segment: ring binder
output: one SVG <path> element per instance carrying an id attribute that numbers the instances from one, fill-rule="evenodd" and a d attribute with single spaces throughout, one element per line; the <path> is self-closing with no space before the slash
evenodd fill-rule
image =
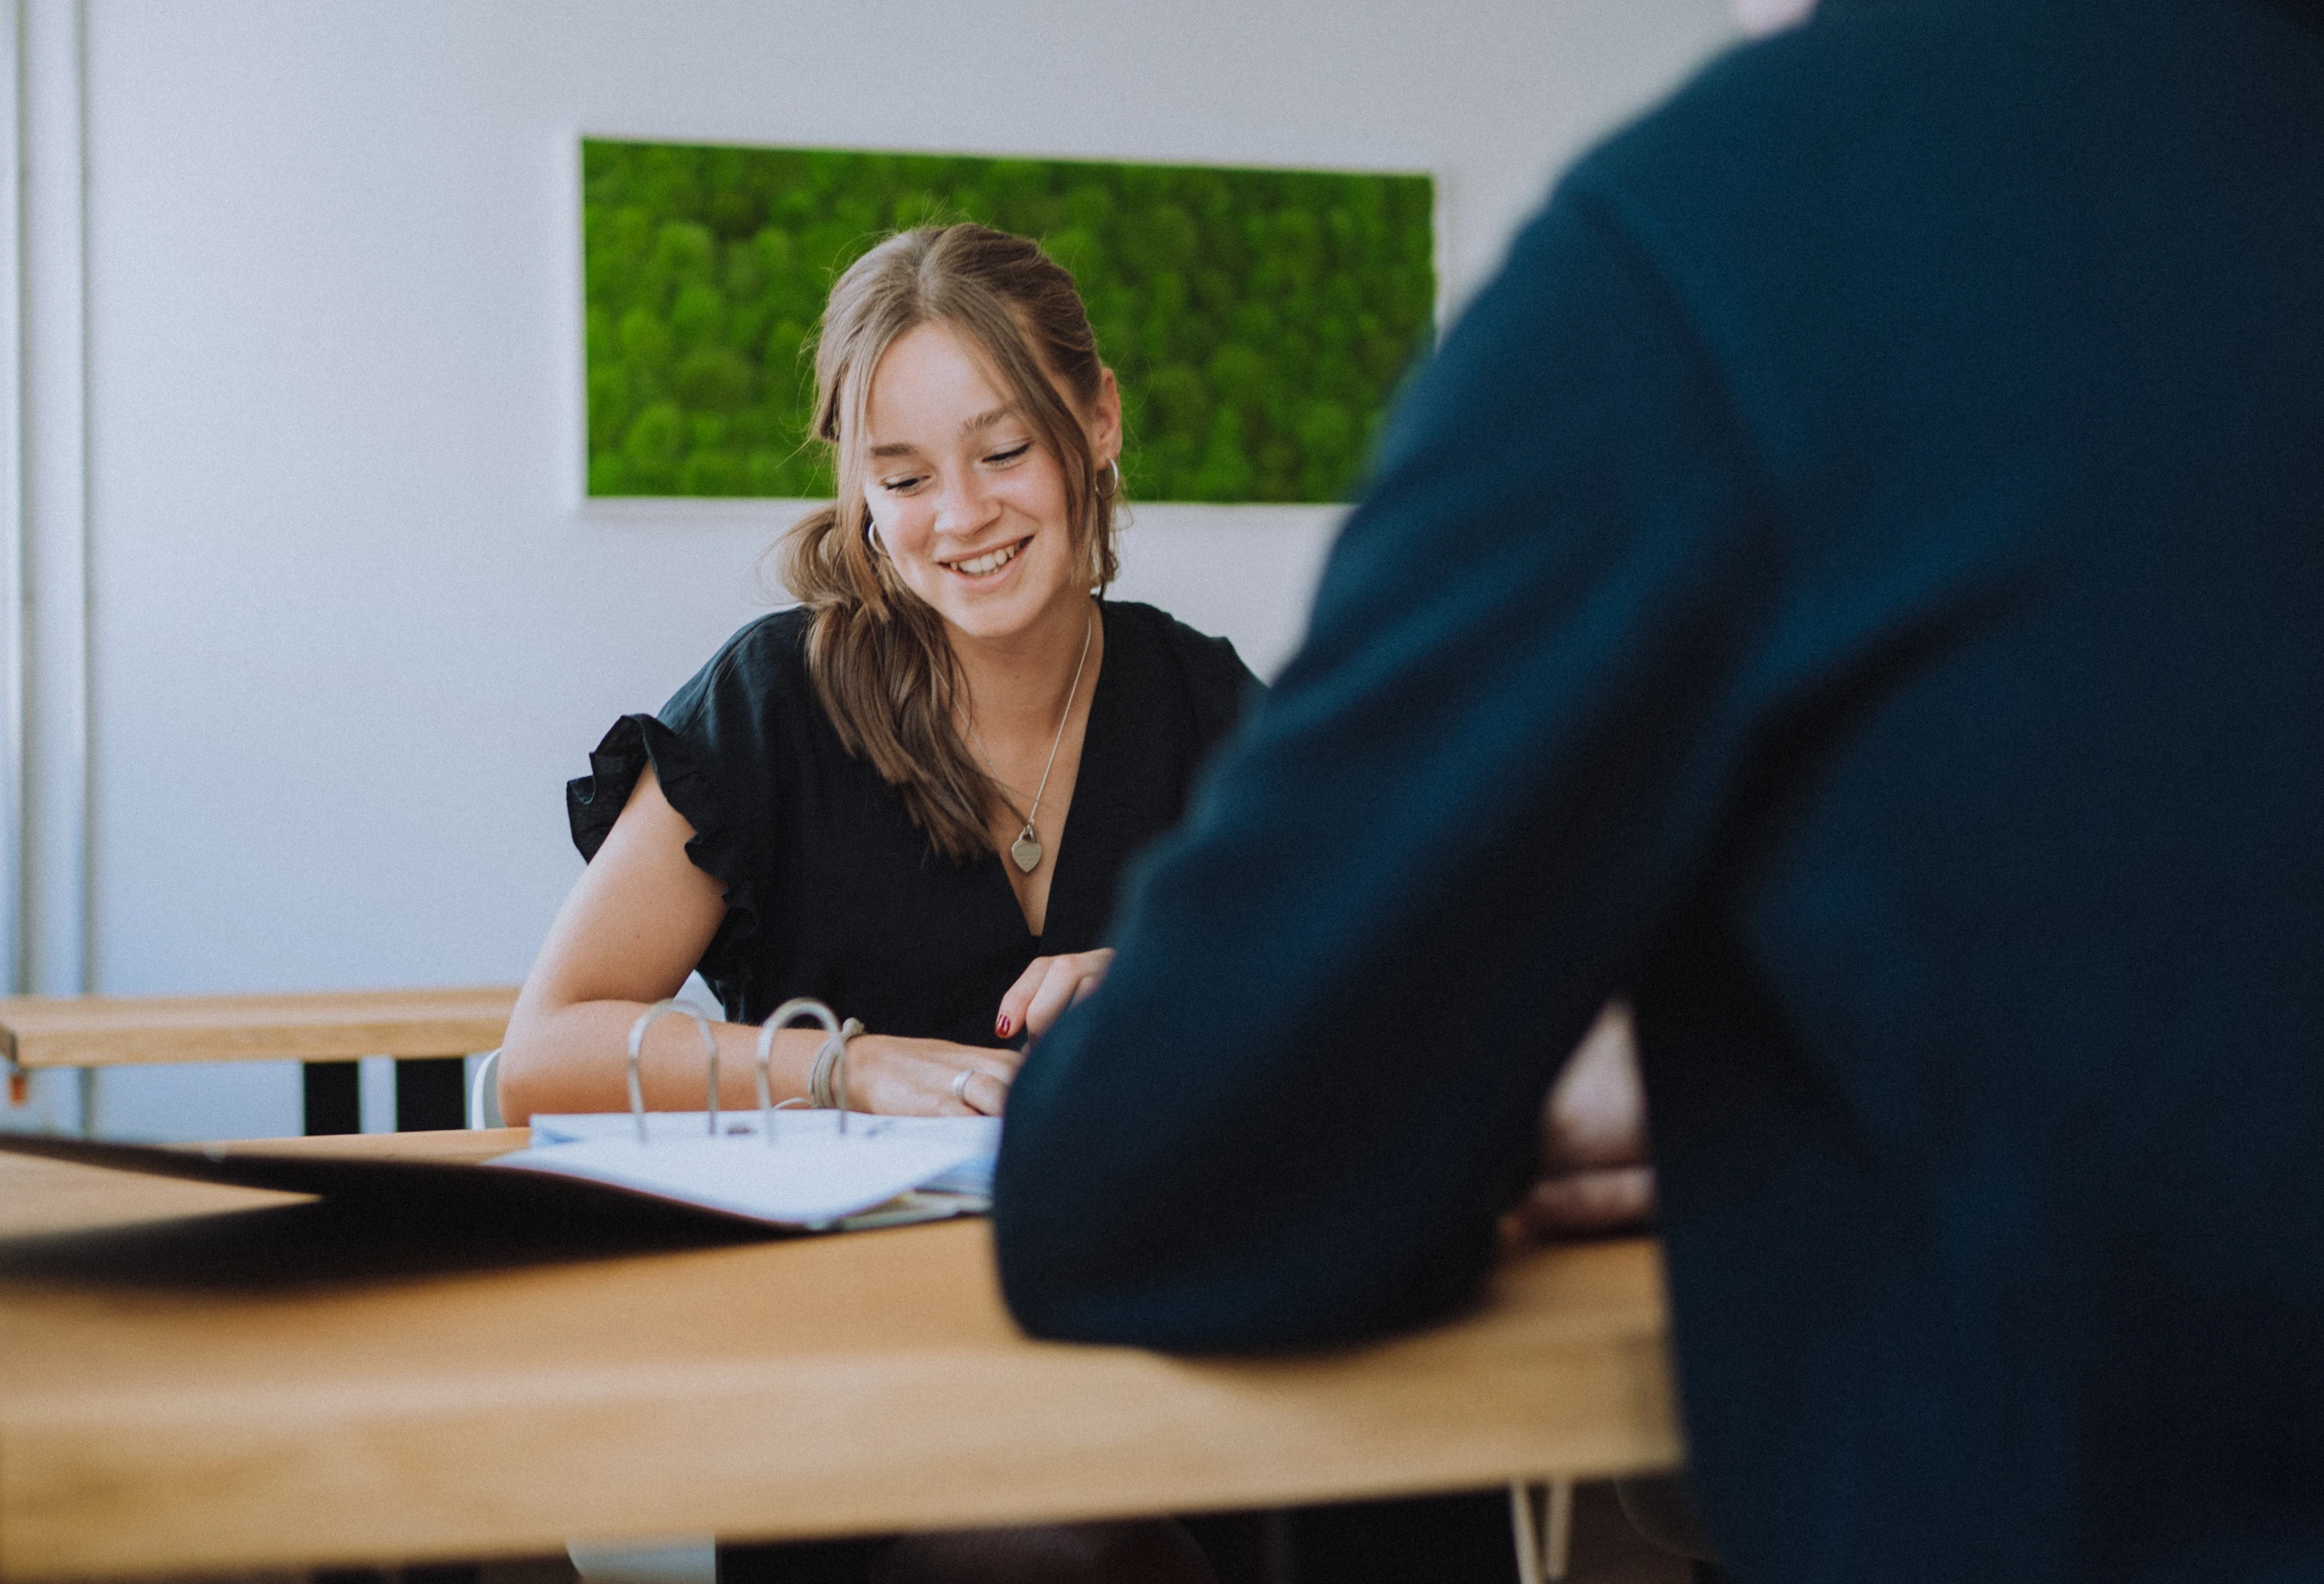
<path id="1" fill-rule="evenodd" d="M 671 998 L 655 1004 L 637 1019 L 629 1034 L 627 1072 L 629 1092 L 640 1145 L 648 1142 L 648 1126 L 640 1071 L 641 1046 L 646 1033 L 658 1018 L 674 1012 L 687 1016 L 695 1023 L 703 1039 L 708 1071 L 707 1133 L 715 1138 L 719 1133 L 719 1073 L 717 1042 L 707 1018 L 697 1008 Z M 767 1095 L 766 1051 L 762 1042 L 760 1060 L 761 1097 Z"/>
<path id="2" fill-rule="evenodd" d="M 755 1087 L 761 1115 L 761 1133 L 770 1147 L 777 1143 L 772 1113 L 779 1108 L 771 1100 L 770 1052 L 775 1034 L 802 1016 L 814 1018 L 826 1030 L 826 1048 L 836 1042 L 831 1071 L 837 1113 L 836 1131 L 844 1137 L 849 1130 L 845 1040 L 847 1033 L 829 1007 L 817 999 L 801 997 L 784 1001 L 761 1025 L 756 1045 Z M 641 1049 L 646 1034 L 657 1019 L 674 1013 L 690 1018 L 702 1036 L 707 1069 L 706 1122 L 709 1136 L 719 1135 L 719 1057 L 716 1039 L 706 1016 L 690 1004 L 671 998 L 652 1006 L 633 1023 L 628 1040 L 627 1082 L 632 1110 L 640 1144 L 648 1143 L 649 1130 L 641 1075 Z"/>
<path id="3" fill-rule="evenodd" d="M 828 1005 L 812 998 L 799 997 L 783 1002 L 762 1024 L 757 1045 L 757 1073 L 758 1093 L 762 1111 L 762 1130 L 770 1147 L 775 1142 L 770 1073 L 771 1045 L 776 1034 L 801 1015 L 814 1017 L 826 1029 L 826 1043 L 841 1042 L 832 1070 L 838 1103 L 836 1130 L 845 1136 L 849 1108 L 846 1081 L 844 1033 L 839 1021 Z"/>

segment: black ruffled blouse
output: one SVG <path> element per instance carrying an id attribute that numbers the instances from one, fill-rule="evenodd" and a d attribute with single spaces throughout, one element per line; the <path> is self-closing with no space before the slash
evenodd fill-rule
<path id="1" fill-rule="evenodd" d="M 687 855 L 724 886 L 728 912 L 698 966 L 732 1020 L 757 1023 L 789 996 L 812 995 L 876 1032 L 990 1045 L 999 1000 L 1034 956 L 1086 950 L 1100 944 L 1126 866 L 1141 847 L 1177 822 L 1200 762 L 1231 725 L 1255 680 L 1226 640 L 1203 636 L 1147 604 L 1100 602 L 1105 640 L 1070 815 L 1056 851 L 1044 935 L 1031 935 L 995 852 L 958 865 L 936 853 L 891 787 L 842 746 L 807 678 L 805 611 L 781 610 L 746 625 L 659 713 L 622 717 L 590 757 L 592 774 L 567 784 L 572 836 L 586 860 L 601 846 L 650 757 L 665 797 L 696 832 Z"/>

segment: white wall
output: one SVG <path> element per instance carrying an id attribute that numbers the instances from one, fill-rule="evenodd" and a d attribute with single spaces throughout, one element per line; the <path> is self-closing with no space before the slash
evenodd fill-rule
<path id="1" fill-rule="evenodd" d="M 827 0 L 816 5 L 545 0 L 88 0 L 85 19 L 88 653 L 92 855 L 87 988 L 123 993 L 515 981 L 579 865 L 565 835 L 560 787 L 617 713 L 654 706 L 765 602 L 753 560 L 796 507 L 763 502 L 593 506 L 580 501 L 576 142 L 582 135 L 1434 170 L 1441 180 L 1449 296 L 1472 290 L 1554 172 L 1588 137 L 1664 88 L 1728 35 L 1722 0 L 1161 0 L 960 5 L 939 0 Z M 1262 671 L 1288 653 L 1334 516 L 1329 511 L 1155 507 L 1139 512 L 1120 590 L 1232 637 Z M 193 1137 L 297 1130 L 295 1067 L 107 1073 L 100 1110 L 106 1132 Z M 55 861 L 32 854 L 32 931 L 70 901 Z M 74 990 L 78 972 L 51 952 L 31 988 Z M 34 31 L 70 17 L 70 0 L 23 0 Z M 52 1084 L 35 1111 L 69 1123 L 70 1091 Z M 33 128 L 28 163 L 63 159 Z"/>

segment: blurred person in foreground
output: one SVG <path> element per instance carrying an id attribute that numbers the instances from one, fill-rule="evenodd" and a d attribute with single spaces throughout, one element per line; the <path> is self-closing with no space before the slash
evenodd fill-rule
<path id="1" fill-rule="evenodd" d="M 1720 1557 L 1748 1581 L 2324 1579 L 2324 7 L 2313 0 L 1831 0 L 1806 24 L 1735 51 L 1573 170 L 1411 390 L 1323 579 L 1307 642 L 1132 887 L 1108 982 L 1045 1037 L 1015 1082 L 997 1189 L 998 1253 L 1009 1302 L 1036 1334 L 1199 1350 L 1328 1344 L 1435 1319 L 1471 1298 L 1493 1259 L 1495 1221 L 1526 1190 L 1543 1089 L 1602 1002 L 1628 996 L 1642 1054 L 1692 1484 Z"/>

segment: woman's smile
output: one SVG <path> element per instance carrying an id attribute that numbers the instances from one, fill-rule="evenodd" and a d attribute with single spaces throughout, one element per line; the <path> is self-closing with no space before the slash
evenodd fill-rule
<path id="1" fill-rule="evenodd" d="M 951 559 L 940 563 L 951 573 L 970 582 L 981 582 L 990 579 L 1013 562 L 1030 539 L 1030 535 L 1003 544 L 972 557 Z"/>

